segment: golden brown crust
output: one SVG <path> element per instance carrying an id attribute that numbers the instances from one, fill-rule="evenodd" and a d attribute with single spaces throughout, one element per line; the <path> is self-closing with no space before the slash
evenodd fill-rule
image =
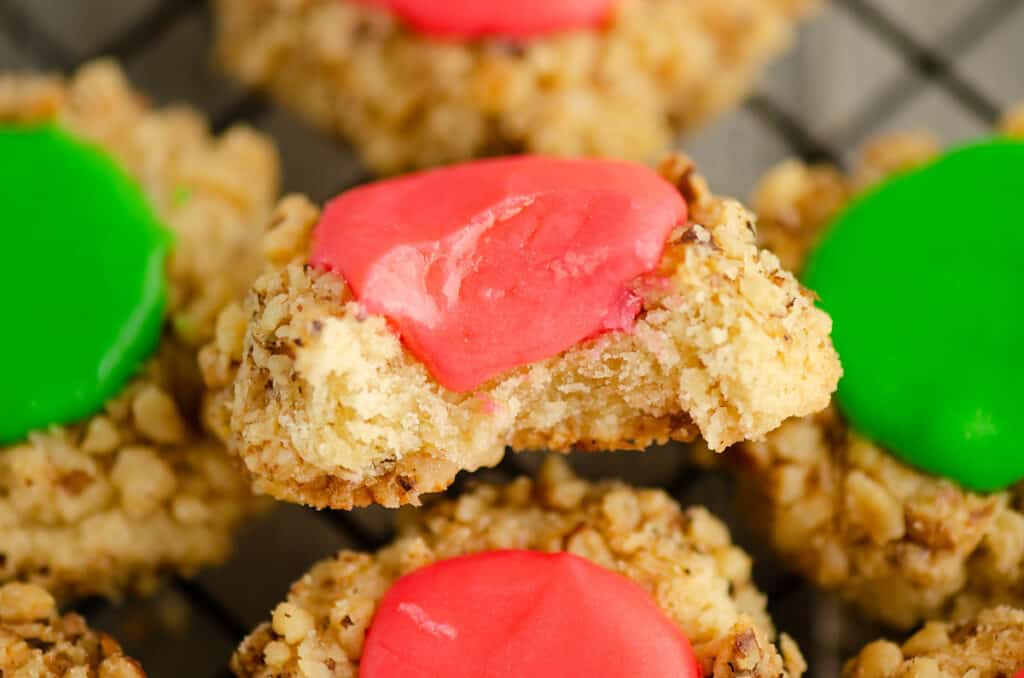
<path id="1" fill-rule="evenodd" d="M 873 140 L 862 149 L 862 162 L 853 174 L 847 176 L 831 165 L 807 165 L 797 160 L 785 161 L 769 171 L 756 187 L 753 200 L 753 209 L 758 216 L 759 243 L 776 254 L 787 268 L 796 272 L 801 270 L 807 255 L 830 218 L 861 190 L 890 174 L 921 164 L 937 154 L 940 148 L 937 142 L 928 134 L 893 134 Z"/>
<path id="2" fill-rule="evenodd" d="M 999 607 L 982 611 L 977 616 L 955 623 L 930 622 L 901 645 L 882 640 L 869 644 L 844 667 L 844 678 L 981 678 L 1010 678 L 1024 668 L 1024 611 L 1007 607 Z"/>
<path id="3" fill-rule="evenodd" d="M 987 494 L 970 493 L 949 481 L 913 469 L 851 431 L 833 409 L 815 416 L 789 421 L 761 442 L 740 444 L 731 456 L 740 470 L 760 523 L 769 531 L 772 542 L 788 561 L 821 586 L 834 590 L 872 616 L 904 629 L 925 618 L 948 613 L 958 616 L 998 602 L 1024 603 L 1024 485 L 1007 492 Z M 919 164 L 937 153 L 940 145 L 925 135 L 888 136 L 867 146 L 862 167 L 849 177 L 830 167 L 809 167 L 791 160 L 768 174 L 758 190 L 755 206 L 761 216 L 758 230 L 765 243 L 780 250 L 794 268 L 800 268 L 804 256 L 831 215 L 862 188 L 895 171 Z"/>
<path id="4" fill-rule="evenodd" d="M 0 121 L 24 124 L 52 121 L 106 149 L 138 180 L 161 218 L 177 235 L 169 265 L 169 316 L 160 348 L 136 377 L 99 413 L 82 422 L 31 433 L 26 441 L 0 449 L 0 581 L 23 580 L 42 584 L 59 597 L 96 594 L 115 596 L 126 590 L 148 590 L 166 572 L 189 572 L 225 557 L 233 529 L 255 500 L 220 445 L 199 431 L 196 414 L 200 385 L 195 349 L 212 337 L 215 316 L 226 302 L 240 295 L 260 267 L 259 249 L 252 244 L 276 194 L 278 163 L 272 144 L 253 131 L 240 127 L 214 139 L 197 113 L 184 109 L 152 110 L 130 88 L 119 68 L 108 61 L 89 64 L 69 80 L 36 76 L 0 76 Z"/>
<path id="5" fill-rule="evenodd" d="M 1002 119 L 999 127 L 1005 133 L 1014 137 L 1024 137 L 1024 101 L 1011 108 L 1011 109 Z"/>
<path id="6" fill-rule="evenodd" d="M 12 678 L 145 678 L 145 674 L 138 662 L 124 655 L 118 643 L 105 634 L 91 630 L 83 618 L 76 614 L 60 616 L 53 597 L 42 588 L 30 584 L 10 583 L 0 587 L 0 675 Z"/>
<path id="7" fill-rule="evenodd" d="M 641 449 L 654 442 L 692 439 L 698 430 L 716 450 L 742 439 L 762 437 L 787 417 L 824 408 L 841 372 L 829 338 L 830 319 L 814 307 L 812 296 L 779 266 L 776 258 L 753 245 L 753 218 L 737 203 L 712 196 L 686 159 L 676 157 L 665 164 L 663 171 L 691 197 L 691 221 L 673 235 L 660 267 L 667 284 L 644 290 L 644 309 L 633 332 L 604 335 L 552 358 L 506 373 L 472 392 L 460 394 L 442 389 L 388 328 L 384 318 L 362 313 L 341 278 L 306 267 L 309 235 L 319 212 L 300 197 L 281 202 L 266 244 L 271 267 L 256 283 L 243 311 L 233 307 L 222 315 L 216 339 L 200 356 L 207 382 L 214 392 L 206 412 L 212 428 L 229 437 L 262 491 L 286 500 L 341 509 L 374 502 L 392 506 L 417 502 L 420 495 L 445 488 L 457 472 L 497 464 L 509 444 L 516 449 Z"/>
<path id="8" fill-rule="evenodd" d="M 590 484 L 574 476 L 562 460 L 551 457 L 534 480 L 522 477 L 505 486 L 481 485 L 457 499 L 441 502 L 429 509 L 405 513 L 396 542 L 373 555 L 346 551 L 317 565 L 293 586 L 287 599 L 274 610 L 271 622 L 262 625 L 239 646 L 231 665 L 239 677 L 316 676 L 327 667 L 337 676 L 354 676 L 376 605 L 394 580 L 408 572 L 438 560 L 494 549 L 523 549 L 572 552 L 626 576 L 643 586 L 690 638 L 705 675 L 775 678 L 800 675 L 806 666 L 795 644 L 785 636 L 777 649 L 763 596 L 750 580 L 751 559 L 732 543 L 726 527 L 702 508 L 681 509 L 664 491 L 635 489 L 616 482 Z"/>
<path id="9" fill-rule="evenodd" d="M 773 543 L 787 561 L 824 588 L 833 589 L 867 613 L 902 629 L 952 609 L 957 613 L 971 611 L 987 601 L 1024 599 L 1021 583 L 1024 564 L 1024 514 L 1008 493 L 984 495 L 966 492 L 953 483 L 916 471 L 856 434 L 831 409 L 814 417 L 790 420 L 760 443 L 746 443 L 729 453 L 740 467 L 746 494 Z"/>
<path id="10" fill-rule="evenodd" d="M 390 16 L 359 3 L 339 0 L 219 0 L 213 4 L 218 27 L 218 55 L 228 70 L 247 84 L 266 88 L 282 103 L 298 111 L 321 128 L 348 138 L 359 148 L 367 165 L 378 172 L 393 173 L 416 167 L 446 164 L 481 155 L 522 152 L 570 155 L 604 155 L 649 161 L 669 146 L 674 133 L 702 122 L 743 97 L 760 68 L 790 42 L 793 26 L 818 0 L 623 0 L 609 26 L 601 31 L 581 31 L 514 44 L 494 39 L 465 43 L 432 40 L 412 33 Z"/>

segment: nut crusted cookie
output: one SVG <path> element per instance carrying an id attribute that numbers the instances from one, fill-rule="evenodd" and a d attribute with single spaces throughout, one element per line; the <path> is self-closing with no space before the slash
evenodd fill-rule
<path id="1" fill-rule="evenodd" d="M 618 482 L 588 483 L 574 476 L 562 459 L 548 458 L 535 481 L 523 476 L 507 485 L 481 485 L 458 499 L 445 501 L 430 508 L 405 514 L 396 542 L 373 555 L 346 551 L 320 563 L 293 585 L 287 600 L 274 609 L 272 621 L 259 627 L 239 646 L 231 665 L 239 677 L 318 676 L 327 670 L 338 676 L 356 676 L 365 637 L 379 602 L 395 580 L 411 571 L 443 559 L 497 549 L 526 549 L 549 552 L 567 551 L 621 574 L 642 586 L 691 641 L 704 676 L 798 677 L 807 668 L 794 642 L 783 634 L 777 649 L 764 598 L 750 580 L 751 559 L 731 542 L 726 527 L 702 508 L 681 509 L 664 491 L 634 489 Z"/>
<path id="2" fill-rule="evenodd" d="M 153 110 L 131 90 L 119 68 L 110 62 L 87 64 L 69 80 L 37 76 L 0 76 L 0 123 L 29 124 L 52 121 L 73 135 L 100 145 L 139 183 L 162 222 L 174 232 L 175 242 L 167 267 L 169 286 L 168 313 L 159 347 L 137 376 L 100 411 L 82 422 L 29 433 L 27 439 L 0 448 L 0 581 L 20 580 L 41 584 L 59 599 L 83 595 L 117 596 L 126 591 L 147 591 L 167 572 L 187 573 L 225 558 L 234 527 L 257 503 L 221 445 L 200 431 L 196 415 L 201 385 L 196 358 L 197 347 L 211 338 L 216 314 L 250 284 L 260 265 L 259 249 L 251 244 L 277 193 L 278 161 L 271 143 L 250 129 L 236 128 L 215 139 L 197 113 L 183 109 Z"/>
<path id="3" fill-rule="evenodd" d="M 998 607 L 985 610 L 973 617 L 956 623 L 930 622 L 901 645 L 882 640 L 871 643 L 845 665 L 844 674 L 846 678 L 958 678 L 969 676 L 973 678 L 1009 678 L 1024 668 L 1024 611 L 1007 607 Z"/>
<path id="4" fill-rule="evenodd" d="M 566 155 L 599 155 L 649 161 L 669 146 L 674 133 L 702 122 L 741 99 L 764 64 L 789 44 L 794 24 L 818 3 L 814 0 L 621 0 L 605 28 L 580 30 L 516 42 L 494 38 L 464 42 L 423 37 L 380 9 L 352 0 L 218 0 L 213 4 L 218 27 L 218 55 L 228 70 L 247 84 L 268 88 L 273 96 L 328 132 L 340 134 L 356 144 L 369 168 L 384 173 L 455 162 L 478 156 L 524 152 Z"/>
<path id="5" fill-rule="evenodd" d="M 124 655 L 117 642 L 105 634 L 91 630 L 83 618 L 76 614 L 59 615 L 55 601 L 49 593 L 34 584 L 8 583 L 0 587 L 0 675 L 18 678 L 145 678 L 145 673 L 136 661 Z"/>
<path id="6" fill-rule="evenodd" d="M 243 309 L 231 306 L 220 318 L 216 340 L 200 354 L 205 377 L 213 393 L 205 409 L 210 426 L 224 436 L 255 478 L 257 488 L 278 498 L 322 507 L 349 508 L 356 505 L 417 503 L 420 495 L 448 487 L 457 472 L 497 464 L 508 445 L 516 449 L 642 449 L 655 441 L 692 440 L 699 432 L 716 449 L 769 432 L 787 417 L 824 408 L 841 372 L 829 338 L 830 318 L 813 306 L 813 297 L 779 266 L 778 259 L 754 246 L 754 218 L 738 203 L 713 196 L 687 159 L 676 157 L 664 164 L 662 173 L 688 197 L 691 219 L 672 234 L 658 271 L 665 283 L 644 292 L 643 308 L 633 331 L 600 335 L 554 357 L 506 372 L 466 394 L 445 390 L 409 352 L 381 316 L 366 315 L 340 277 L 308 267 L 309 237 L 319 212 L 302 198 L 288 197 L 279 206 L 265 244 L 271 267 L 256 283 Z"/>
<path id="7" fill-rule="evenodd" d="M 916 470 L 853 431 L 834 408 L 814 416 L 791 420 L 760 442 L 743 443 L 731 454 L 758 507 L 775 546 L 789 562 L 819 585 L 836 591 L 869 614 L 897 627 L 910 627 L 922 619 L 948 613 L 960 617 L 986 605 L 1024 601 L 1024 489 L 1019 486 L 1004 492 L 982 493 L 968 491 L 950 481 Z M 864 167 L 847 177 L 835 168 L 788 162 L 768 174 L 755 197 L 761 239 L 797 270 L 828 219 L 859 191 L 895 171 L 919 165 L 939 152 L 939 144 L 925 135 L 894 135 L 869 145 L 864 154 Z M 1024 114 L 1008 115 L 1003 130 L 1024 136 Z"/>

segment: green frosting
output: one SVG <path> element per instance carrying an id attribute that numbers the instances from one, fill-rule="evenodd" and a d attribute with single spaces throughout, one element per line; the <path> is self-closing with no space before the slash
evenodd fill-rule
<path id="1" fill-rule="evenodd" d="M 1024 142 L 994 140 L 956 150 L 923 168 L 896 177 L 864 195 L 838 217 L 811 258 L 805 274 L 806 284 L 817 292 L 834 320 L 833 339 L 846 370 L 837 395 L 840 407 L 855 429 L 909 464 L 979 491 L 999 491 L 1024 477 L 1024 414 L 1021 410 L 1021 385 L 1024 381 L 1024 169 Z"/>
<path id="2" fill-rule="evenodd" d="M 3 357 L 4 379 L 0 394 L 0 442 L 15 442 L 32 431 L 56 424 L 72 423 L 102 409 L 105 401 L 115 395 L 156 347 L 161 332 L 166 296 L 165 260 L 171 243 L 170 233 L 159 224 L 139 186 L 106 154 L 56 128 L 0 125 L 0 198 L 4 203 L 0 236 L 0 289 L 3 295 L 3 314 L 0 320 L 0 353 Z"/>

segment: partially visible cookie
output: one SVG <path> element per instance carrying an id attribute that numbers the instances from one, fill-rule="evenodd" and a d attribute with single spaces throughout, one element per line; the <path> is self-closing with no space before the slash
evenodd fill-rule
<path id="1" fill-rule="evenodd" d="M 946 615 L 958 618 L 988 605 L 1024 603 L 1024 490 L 1020 484 L 992 491 L 972 491 L 951 479 L 913 467 L 854 427 L 835 406 L 817 415 L 788 421 L 763 441 L 740 444 L 729 456 L 744 481 L 761 525 L 785 560 L 819 585 L 835 591 L 872 616 L 906 629 L 923 619 Z M 832 217 L 858 195 L 886 177 L 923 165 L 940 154 L 940 144 L 925 134 L 902 134 L 881 138 L 865 147 L 862 166 L 850 176 L 831 166 L 809 166 L 792 160 L 771 171 L 762 181 L 754 201 L 762 242 L 798 271 Z M 1007 116 L 1003 129 L 1010 134 L 1024 135 L 1020 113 Z M 966 186 L 954 199 L 969 205 L 979 197 Z M 975 460 L 979 468 L 999 466 Z M 863 275 L 874 274 L 868 265 Z"/>
<path id="2" fill-rule="evenodd" d="M 530 35 L 434 35 L 386 8 L 420 4 L 425 13 L 433 4 L 439 14 L 447 11 L 443 3 L 372 3 L 359 0 L 219 0 L 214 3 L 219 58 L 229 72 L 247 84 L 261 87 L 326 131 L 352 141 L 369 167 L 380 174 L 446 164 L 481 156 L 514 153 L 607 156 L 650 162 L 670 146 L 673 135 L 705 121 L 743 98 L 764 65 L 790 43 L 796 24 L 818 3 L 813 0 L 621 0 L 583 4 L 612 6 L 604 19 Z M 514 6 L 475 4 L 492 9 L 501 23 L 533 11 L 517 2 Z M 546 10 L 563 3 L 540 3 Z"/>
<path id="3" fill-rule="evenodd" d="M 117 642 L 106 634 L 92 630 L 81 616 L 73 613 L 61 616 L 52 596 L 42 588 L 30 584 L 8 583 L 0 587 L 0 675 L 12 678 L 145 678 L 145 674 L 138 662 L 125 655 Z"/>
<path id="4" fill-rule="evenodd" d="M 772 641 L 776 635 L 765 609 L 765 599 L 751 581 L 751 559 L 731 542 L 726 527 L 702 508 L 681 509 L 664 491 L 636 489 L 617 482 L 592 484 L 575 477 L 561 459 L 549 458 L 534 481 L 524 476 L 504 486 L 482 484 L 459 498 L 405 514 L 396 542 L 375 554 L 346 551 L 320 563 L 293 585 L 288 598 L 274 609 L 272 620 L 258 627 L 238 648 L 231 667 L 239 677 L 318 676 L 330 671 L 336 676 L 355 676 L 381 600 L 399 578 L 423 567 L 470 554 L 511 549 L 573 553 L 639 584 L 688 638 L 698 659 L 701 675 L 722 678 L 733 676 L 769 678 L 799 675 L 807 668 L 794 642 L 783 634 L 777 647 Z M 440 642 L 457 638 L 439 619 L 430 628 L 441 629 Z"/>
<path id="5" fill-rule="evenodd" d="M 1024 611 L 1008 607 L 997 607 L 984 610 L 974 616 L 959 622 L 929 622 L 901 645 L 889 641 L 881 640 L 871 643 L 845 665 L 843 674 L 845 678 L 960 678 L 970 676 L 974 678 L 1014 678 L 1024 671 Z"/>
<path id="6" fill-rule="evenodd" d="M 256 282 L 242 308 L 230 307 L 221 315 L 216 338 L 200 356 L 211 395 L 206 419 L 245 463 L 260 490 L 287 501 L 340 508 L 376 503 L 392 506 L 418 502 L 421 495 L 448 487 L 457 472 L 496 464 L 510 445 L 513 449 L 588 450 L 642 449 L 654 442 L 692 440 L 699 432 L 716 451 L 740 440 L 761 437 L 789 417 L 825 407 L 841 372 L 829 336 L 831 320 L 813 305 L 813 295 L 798 284 L 773 255 L 754 245 L 754 217 L 735 201 L 714 196 L 688 160 L 677 156 L 663 164 L 661 177 L 644 175 L 644 185 L 665 193 L 687 213 L 656 239 L 654 267 L 622 288 L 633 302 L 632 327 L 593 334 L 541 359 L 523 361 L 461 391 L 441 384 L 387 314 L 370 312 L 341 274 L 310 263 L 314 230 L 328 218 L 304 199 L 292 196 L 280 202 L 265 244 L 270 267 Z M 459 251 L 446 260 L 436 253 L 456 236 L 424 246 L 435 253 L 421 256 L 414 245 L 393 247 L 386 256 L 412 251 L 410 261 L 427 262 L 431 272 L 411 282 L 383 285 L 400 304 L 417 297 L 416 289 L 464 261 L 484 262 L 472 248 L 490 237 L 494 212 L 508 207 L 497 200 L 458 235 Z M 508 211 L 510 222 L 537 224 L 527 242 L 556 238 L 561 223 L 592 230 L 605 214 L 580 216 L 598 192 L 573 187 L 553 217 L 534 207 L 532 193 Z M 508 320 L 505 315 L 451 337 L 445 348 L 456 365 L 478 359 L 470 338 L 498 326 L 508 328 L 490 346 L 546 332 L 545 315 Z M 518 167 L 529 160 L 496 160 L 430 172 L 356 190 L 385 204 L 405 204 L 386 195 L 452 172 L 489 171 L 495 164 L 518 165 L 507 185 L 528 180 Z M 494 306 L 507 296 L 542 294 L 521 282 L 534 273 L 506 270 L 479 292 Z M 471 270 L 448 279 L 431 314 L 477 300 Z M 560 290 L 562 307 L 547 311 L 556 316 L 590 311 L 585 300 Z M 546 253 L 558 271 L 575 267 L 579 279 L 600 267 Z M 567 163 L 561 175 L 581 174 L 599 161 L 555 161 Z M 379 267 L 385 277 L 413 270 L 400 262 Z M 370 216 L 393 231 L 406 217 Z M 329 207 L 333 216 L 367 215 L 356 205 L 349 210 Z M 615 162 L 613 172 L 642 173 L 640 167 Z M 346 253 L 373 239 L 353 235 Z M 558 180 L 537 195 L 560 195 Z M 608 205 L 638 205 L 619 195 Z M 619 243 L 629 252 L 651 247 Z M 517 253 L 527 246 L 507 246 Z"/>
<path id="7" fill-rule="evenodd" d="M 196 360 L 196 348 L 212 336 L 214 320 L 222 306 L 244 290 L 261 265 L 256 240 L 277 191 L 278 161 L 272 143 L 254 131 L 239 126 L 216 138 L 199 115 L 185 108 L 155 110 L 131 89 L 118 65 L 96 61 L 69 78 L 0 75 L 0 123 L 9 134 L 52 127 L 108 156 L 140 187 L 148 206 L 173 236 L 166 268 L 165 316 L 156 322 L 155 351 L 139 365 L 121 390 L 85 418 L 30 431 L 0 447 L 0 582 L 19 580 L 41 584 L 59 598 L 89 595 L 118 596 L 128 591 L 148 591 L 168 572 L 187 574 L 226 557 L 235 526 L 258 505 L 221 445 L 202 432 L 196 414 L 201 387 Z M 52 183 L 40 188 L 53 202 L 65 199 L 64 189 Z M 15 317 L 5 318 L 5 332 L 32 332 Z M 3 225 L 7 230 L 40 228 L 30 221 Z M 24 367 L 25 356 L 7 355 L 8 365 Z M 74 341 L 77 320 L 67 326 L 67 341 Z M 25 281 L 22 294 L 32 294 L 32 281 Z M 51 270 L 45 274 L 57 277 L 65 272 Z M 103 270 L 102 259 L 90 265 Z M 100 310 L 108 301 L 94 300 Z"/>

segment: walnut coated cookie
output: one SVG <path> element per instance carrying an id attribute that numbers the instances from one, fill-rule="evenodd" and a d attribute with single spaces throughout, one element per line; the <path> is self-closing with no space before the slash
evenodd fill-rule
<path id="1" fill-rule="evenodd" d="M 0 580 L 37 583 L 59 598 L 149 591 L 167 573 L 187 574 L 226 558 L 234 528 L 259 505 L 220 443 L 201 431 L 197 415 L 201 386 L 196 349 L 212 337 L 216 314 L 251 283 L 259 269 L 258 234 L 278 190 L 278 158 L 270 141 L 250 129 L 238 126 L 215 138 L 199 115 L 185 108 L 153 109 L 130 87 L 118 65 L 103 61 L 86 65 L 69 78 L 22 75 L 0 75 L 0 126 L 5 150 L 29 159 L 46 151 L 58 159 L 42 169 L 46 181 L 22 191 L 80 215 L 80 232 L 93 228 L 86 218 L 99 214 L 99 226 L 68 247 L 86 246 L 88 268 L 62 267 L 43 258 L 46 277 L 17 287 L 33 306 L 46 307 L 50 301 L 34 290 L 67 290 L 72 297 L 88 284 L 101 285 L 88 272 L 117 279 L 124 246 L 139 233 L 105 216 L 122 206 L 104 197 L 97 203 L 89 193 L 96 187 L 135 202 L 132 214 L 149 213 L 161 250 L 144 264 L 153 292 L 151 335 L 139 339 L 134 333 L 149 320 L 130 306 L 123 327 L 96 329 L 118 334 L 96 369 L 104 374 L 123 369 L 125 378 L 75 417 L 62 420 L 16 400 L 18 416 L 34 423 L 17 430 L 8 409 L 0 441 Z M 47 328 L 57 322 L 69 354 L 83 350 L 90 322 L 117 304 L 112 296 L 86 300 L 66 318 L 46 318 Z M 8 208 L 5 229 L 10 254 L 36 262 L 44 252 L 13 250 L 15 246 L 38 247 L 59 224 L 14 217 Z M 28 355 L 7 355 L 8 371 L 30 378 L 40 347 L 22 343 Z M 5 343 L 38 330 L 15 317 L 5 319 Z M 131 343 L 139 360 L 121 365 L 115 351 Z M 115 285 L 133 294 L 147 285 Z M 54 354 L 45 360 L 57 364 L 67 356 Z M 82 168 L 81 182 L 67 179 Z M 27 166 L 6 168 L 28 174 Z M 65 253 L 51 252 L 54 261 Z"/>
<path id="2" fill-rule="evenodd" d="M 400 647 L 401 638 L 373 636 L 387 622 L 385 610 L 403 580 L 474 555 L 529 550 L 559 557 L 565 552 L 638 585 L 669 620 L 674 633 L 685 633 L 696 661 L 693 675 L 769 677 L 798 676 L 807 668 L 795 643 L 785 634 L 774 644 L 775 632 L 765 609 L 764 597 L 751 582 L 751 559 L 732 543 L 726 527 L 701 507 L 681 508 L 662 490 L 636 489 L 618 482 L 589 483 L 574 476 L 563 460 L 552 456 L 543 465 L 536 479 L 521 477 L 506 485 L 482 484 L 457 499 L 445 500 L 425 510 L 406 509 L 396 541 L 374 554 L 344 551 L 318 564 L 292 586 L 288 598 L 274 609 L 271 621 L 261 625 L 239 646 L 231 665 L 239 677 L 301 676 L 373 674 L 366 658 L 382 646 Z M 397 610 L 409 613 L 437 647 L 473 635 L 476 622 L 455 623 L 448 605 L 420 606 L 407 599 L 398 601 Z M 592 605 L 567 616 L 564 607 L 558 616 L 562 621 L 545 631 L 556 635 L 566 619 L 576 618 L 579 630 L 587 626 L 591 616 L 612 617 L 617 602 L 588 591 L 608 609 L 607 615 Z M 507 592 L 521 591 L 533 574 L 523 571 L 500 587 Z M 484 653 L 494 655 L 508 638 L 501 633 Z M 459 591 L 478 591 L 471 569 Z M 410 659 L 409 670 L 431 660 L 429 647 L 422 656 Z M 627 630 L 607 643 L 632 643 Z M 559 579 L 559 590 L 571 587 L 571 582 Z M 613 660 L 607 669 L 616 674 Z"/>
<path id="3" fill-rule="evenodd" d="M 820 414 L 786 422 L 763 441 L 739 444 L 728 456 L 746 486 L 775 547 L 789 563 L 825 589 L 834 590 L 868 614 L 897 627 L 909 628 L 921 620 L 946 615 L 956 620 L 987 605 L 1024 603 L 1024 493 L 1019 482 L 991 489 L 973 488 L 941 473 L 927 471 L 857 428 L 836 404 Z M 889 176 L 914 177 L 913 168 L 928 167 L 940 156 L 940 144 L 925 134 L 902 134 L 879 139 L 866 147 L 861 168 L 849 175 L 831 166 L 810 166 L 791 160 L 771 171 L 759 186 L 754 202 L 762 242 L 796 270 L 801 269 L 830 221 L 852 201 Z M 1024 136 L 1024 115 L 1019 111 L 1004 118 L 1003 132 L 1008 136 Z M 964 209 L 982 212 L 981 196 L 965 184 L 956 200 L 963 200 Z M 861 668 L 855 675 L 918 675 L 914 673 L 876 673 Z M 854 368 L 836 339 L 847 374 Z M 972 463 L 983 470 L 990 465 L 981 454 Z M 977 217 L 978 229 L 987 219 Z M 957 376 L 944 370 L 945 379 Z"/>
<path id="4" fill-rule="evenodd" d="M 53 597 L 42 588 L 31 584 L 10 583 L 0 586 L 0 675 L 18 678 L 145 678 L 145 673 L 137 662 L 124 654 L 118 643 L 108 635 L 92 630 L 81 616 L 73 613 L 61 616 Z"/>
<path id="5" fill-rule="evenodd" d="M 216 0 L 217 54 L 228 71 L 244 82 L 264 89 L 323 129 L 355 143 L 368 167 L 380 174 L 451 163 L 485 155 L 528 153 L 608 156 L 650 162 L 670 146 L 674 134 L 709 119 L 744 96 L 762 67 L 790 42 L 795 24 L 818 3 L 813 0 L 630 0 L 553 3 L 522 2 L 502 4 L 415 2 L 366 2 L 362 0 Z M 476 25 L 451 25 L 455 17 L 476 18 Z M 567 16 L 544 16 L 562 10 Z M 523 26 L 532 20 L 546 25 Z"/>
<path id="6" fill-rule="evenodd" d="M 1024 670 L 1024 611 L 1006 606 L 987 609 L 956 623 L 931 621 L 901 644 L 882 640 L 871 643 L 845 665 L 843 675 L 847 678 L 984 678 L 1017 678 Z"/>
<path id="7" fill-rule="evenodd" d="M 448 487 L 457 472 L 498 464 L 506 449 L 594 450 L 643 449 L 651 443 L 704 437 L 716 449 L 767 433 L 788 417 L 824 408 L 841 372 L 829 338 L 830 318 L 813 306 L 813 295 L 798 284 L 773 255 L 755 247 L 754 217 L 737 202 L 712 195 L 689 161 L 677 156 L 663 164 L 661 175 L 619 162 L 610 169 L 593 165 L 604 161 L 494 160 L 388 182 L 341 196 L 324 215 L 302 197 L 289 197 L 279 204 L 264 246 L 270 264 L 241 306 L 228 307 L 219 320 L 215 339 L 200 357 L 211 393 L 204 411 L 209 424 L 243 460 L 260 490 L 279 498 L 320 507 L 346 508 L 373 503 L 391 506 L 418 502 L 421 495 Z M 660 198 L 678 202 L 689 216 L 672 222 L 654 244 L 651 274 L 630 281 L 629 331 L 602 331 L 541 359 L 524 360 L 465 389 L 446 388 L 432 365 L 425 365 L 407 333 L 396 331 L 392 315 L 367 312 L 368 283 L 359 300 L 341 275 L 309 264 L 315 231 L 335 220 L 368 213 L 354 201 L 379 198 L 385 189 L 403 190 L 449 173 L 551 163 L 579 163 L 555 172 L 580 176 L 585 170 L 644 173 L 644 186 L 656 186 Z M 544 326 L 526 317 L 488 345 L 518 341 L 516 326 L 539 334 Z M 550 312 L 557 319 L 586 305 L 574 291 Z M 487 302 L 468 315 L 470 325 L 506 294 L 484 286 Z M 448 356 L 457 370 L 473 360 L 468 342 Z M 490 332 L 505 316 L 498 310 L 494 320 L 448 341 L 454 346 L 477 330 Z M 499 268 L 497 278 L 510 279 L 514 295 L 525 275 Z M 603 209 L 581 221 L 592 232 L 609 211 Z M 458 277 L 458 285 L 444 285 L 440 309 L 454 297 L 446 290 L 473 285 Z M 510 220 L 535 218 L 531 207 L 512 209 Z M 361 241 L 356 234 L 341 242 L 350 255 Z M 627 241 L 621 260 L 639 247 Z M 537 303 L 545 304 L 548 287 L 541 287 Z M 385 289 L 414 289 L 416 281 Z M 395 246 L 389 252 L 408 252 L 408 246 Z"/>

